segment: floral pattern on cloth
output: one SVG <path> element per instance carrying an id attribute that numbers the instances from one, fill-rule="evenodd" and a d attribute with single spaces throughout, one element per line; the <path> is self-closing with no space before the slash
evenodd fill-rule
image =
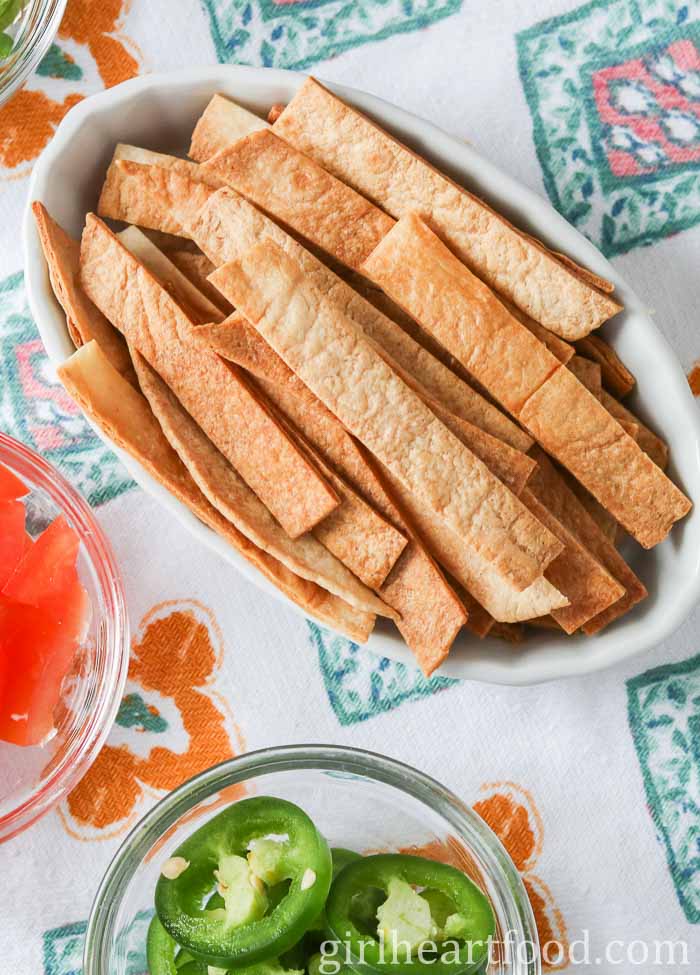
<path id="1" fill-rule="evenodd" d="M 679 663 L 663 665 L 643 673 L 627 682 L 629 723 L 642 772 L 649 810 L 659 840 L 664 850 L 677 897 L 688 921 L 693 924 L 700 924 L 700 781 L 700 655 Z"/>
<path id="2" fill-rule="evenodd" d="M 355 0 L 351 4 L 344 0 L 201 0 L 210 20 L 211 33 L 219 61 L 301 70 L 315 63 L 371 41 L 379 41 L 392 35 L 421 29 L 458 11 L 462 5 L 462 0 Z"/>
<path id="3" fill-rule="evenodd" d="M 700 221 L 700 0 L 681 4 L 665 0 L 595 0 L 568 13 L 538 24 L 517 35 L 520 75 L 533 120 L 535 145 L 543 173 L 545 187 L 554 206 L 610 257 L 691 227 Z"/>
<path id="4" fill-rule="evenodd" d="M 223 657 L 223 638 L 211 610 L 194 600 L 173 600 L 155 606 L 142 621 L 133 642 L 127 686 L 112 732 L 92 767 L 58 810 L 67 832 L 81 840 L 105 840 L 125 833 L 156 801 L 190 777 L 246 749 L 244 741 L 230 713 L 226 697 L 217 688 L 216 683 Z"/>
<path id="5" fill-rule="evenodd" d="M 22 273 L 16 273 L 0 282 L 0 429 L 41 453 L 48 461 L 57 466 L 94 507 L 112 499 L 132 487 L 134 483 L 112 451 L 96 436 L 79 409 L 60 384 L 45 352 L 28 307 Z"/>
<path id="6" fill-rule="evenodd" d="M 406 702 L 419 700 L 444 690 L 461 682 L 454 679 L 441 677 L 425 678 L 419 670 L 374 654 L 362 647 L 307 620 L 311 644 L 317 652 L 325 689 L 333 712 L 342 726 L 350 726 L 394 709 Z"/>

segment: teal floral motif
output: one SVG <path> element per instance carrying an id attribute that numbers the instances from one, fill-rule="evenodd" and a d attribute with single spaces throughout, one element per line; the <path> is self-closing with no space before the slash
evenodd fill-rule
<path id="1" fill-rule="evenodd" d="M 554 206 L 610 257 L 684 230 L 700 221 L 700 0 L 681 5 L 671 0 L 594 0 L 563 15 L 540 23 L 516 35 L 520 75 L 533 120 L 534 139 L 546 189 Z"/>
<path id="2" fill-rule="evenodd" d="M 117 725 L 126 728 L 135 728 L 141 732 L 164 733 L 168 728 L 168 723 L 153 706 L 148 706 L 141 695 L 137 693 L 131 693 L 123 696 L 115 721 Z"/>
<path id="3" fill-rule="evenodd" d="M 425 28 L 460 9 L 463 0 L 307 0 L 201 0 L 210 20 L 211 32 L 219 61 L 299 70 L 370 41 L 379 41 L 392 35 Z"/>
<path id="4" fill-rule="evenodd" d="M 678 899 L 689 923 L 700 924 L 700 654 L 686 661 L 653 669 L 628 681 L 628 718 L 643 775 L 648 804 L 659 839 L 663 846 Z"/>
<path id="5" fill-rule="evenodd" d="M 66 925 L 46 931 L 43 936 L 44 950 L 44 975 L 82 975 L 83 952 L 87 922 L 84 921 Z M 148 926 L 153 915 L 153 911 L 140 911 L 131 923 L 118 934 L 114 950 L 116 957 L 120 960 L 119 971 L 127 975 L 147 975 L 148 969 L 145 953 L 145 949 Z"/>
<path id="6" fill-rule="evenodd" d="M 133 486 L 133 482 L 115 456 L 94 433 L 77 407 L 63 390 L 47 357 L 28 308 L 22 273 L 17 273 L 0 282 L 0 429 L 36 450 L 61 469 L 71 483 L 83 493 L 92 505 L 98 505 L 112 499 Z"/>
<path id="7" fill-rule="evenodd" d="M 318 652 L 320 666 L 330 704 L 341 726 L 352 725 L 397 708 L 405 702 L 422 699 L 459 683 L 459 681 L 442 677 L 425 678 L 418 670 L 373 654 L 345 638 L 331 633 L 307 620 L 312 644 Z"/>
<path id="8" fill-rule="evenodd" d="M 73 59 L 56 44 L 52 44 L 37 68 L 37 75 L 73 81 L 83 80 L 83 70 Z"/>

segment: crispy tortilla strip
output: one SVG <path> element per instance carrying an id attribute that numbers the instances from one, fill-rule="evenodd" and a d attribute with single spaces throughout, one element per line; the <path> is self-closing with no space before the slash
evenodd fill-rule
<path id="1" fill-rule="evenodd" d="M 539 341 L 543 343 L 556 358 L 563 364 L 567 364 L 575 355 L 575 350 L 572 345 L 541 325 L 527 314 L 508 301 L 502 302 L 511 315 L 527 328 Z"/>
<path id="2" fill-rule="evenodd" d="M 460 262 L 416 215 L 411 213 L 399 221 L 365 262 L 362 269 L 461 362 L 471 375 L 511 412 L 516 414 L 525 402 L 560 365 L 560 361 L 517 320 L 513 317 L 491 291 Z"/>
<path id="3" fill-rule="evenodd" d="M 196 214 L 215 190 L 204 182 L 190 177 L 178 169 L 147 166 L 125 160 L 118 160 L 110 165 L 98 205 L 98 212 L 100 216 L 179 236 L 187 236 L 183 228 Z"/>
<path id="4" fill-rule="evenodd" d="M 473 272 L 537 321 L 565 339 L 582 338 L 620 310 L 619 304 L 575 275 L 540 244 L 519 233 L 505 219 L 405 147 L 356 110 L 343 102 L 310 77 L 297 93 L 275 124 L 273 131 L 397 219 L 413 209 L 425 215 L 432 227 Z"/>
<path id="5" fill-rule="evenodd" d="M 359 440 L 387 466 L 402 483 L 427 505 L 521 590 L 532 583 L 561 549 L 556 540 L 533 519 L 510 491 L 440 422 L 416 394 L 396 374 L 354 324 L 309 282 L 302 267 L 269 239 L 258 244 L 238 263 L 227 264 L 212 275 L 212 280 L 273 347 L 281 357 Z"/>
<path id="6" fill-rule="evenodd" d="M 568 635 L 573 633 L 584 624 L 610 607 L 625 595 L 625 589 L 597 560 L 580 541 L 527 487 L 522 496 L 524 502 L 538 519 L 554 533 L 564 545 L 564 552 L 546 568 L 545 578 L 569 599 L 570 606 L 551 610 L 551 615 Z"/>
<path id="7" fill-rule="evenodd" d="M 489 635 L 494 638 L 516 645 L 524 642 L 525 634 L 523 624 L 494 623 L 490 631 Z"/>
<path id="8" fill-rule="evenodd" d="M 547 452 L 569 470 L 641 545 L 649 549 L 664 539 L 675 522 L 685 516 L 691 509 L 691 503 L 598 401 L 567 369 L 561 368 L 528 400 L 520 414 L 521 420 Z"/>
<path id="9" fill-rule="evenodd" d="M 412 522 L 431 553 L 446 570 L 495 620 L 502 622 L 520 622 L 568 605 L 568 599 L 547 580 L 546 574 L 521 591 L 517 591 L 488 563 L 407 489 L 386 467 L 382 471 L 385 481 Z"/>
<path id="10" fill-rule="evenodd" d="M 665 470 L 668 464 L 669 453 L 667 444 L 640 420 L 637 416 L 604 389 L 598 395 L 600 401 L 612 416 L 626 429 L 632 427 L 636 429 L 635 439 L 639 446 L 653 461 L 660 469 Z"/>
<path id="11" fill-rule="evenodd" d="M 240 140 L 202 164 L 203 176 L 224 182 L 305 239 L 348 267 L 357 268 L 395 223 L 389 216 L 324 170 L 311 159 L 298 152 L 269 130 L 262 130 Z"/>
<path id="12" fill-rule="evenodd" d="M 285 109 L 286 105 L 285 103 L 274 103 L 269 110 L 267 116 L 267 120 L 270 125 L 274 125 L 277 120 Z"/>
<path id="13" fill-rule="evenodd" d="M 219 94 L 215 94 L 195 126 L 188 155 L 198 162 L 203 162 L 221 150 L 253 132 L 269 128 L 265 121 L 236 103 Z"/>
<path id="14" fill-rule="evenodd" d="M 388 607 L 310 533 L 296 539 L 290 539 L 262 503 L 183 408 L 169 388 L 139 353 L 133 350 L 133 361 L 140 386 L 156 417 L 166 438 L 180 458 L 200 490 L 211 504 L 243 534 L 262 550 L 267 552 L 296 574 L 321 586 L 361 611 L 397 618 L 396 613 Z"/>
<path id="15" fill-rule="evenodd" d="M 206 183 L 216 189 L 223 185 L 212 176 L 208 179 L 202 174 L 198 165 L 188 160 L 166 154 L 145 149 L 128 144 L 120 143 L 115 147 L 112 163 L 121 160 L 148 166 L 152 166 L 172 170 L 188 178 Z"/>
<path id="16" fill-rule="evenodd" d="M 187 314 L 194 324 L 223 321 L 223 313 L 203 294 L 191 282 L 164 253 L 160 250 L 136 226 L 131 226 L 116 235 L 119 240 L 151 273 Z"/>
<path id="17" fill-rule="evenodd" d="M 601 382 L 601 367 L 596 363 L 579 355 L 575 355 L 568 363 L 568 368 L 588 390 L 598 397 L 602 387 Z"/>
<path id="18" fill-rule="evenodd" d="M 615 287 L 611 281 L 596 274 L 583 266 L 578 264 L 569 256 L 550 248 L 549 251 L 555 258 L 565 265 L 584 281 L 596 289 L 610 295 L 614 293 Z"/>
<path id="19" fill-rule="evenodd" d="M 636 384 L 635 377 L 624 364 L 613 348 L 598 335 L 591 335 L 577 341 L 576 346 L 579 353 L 599 363 L 601 367 L 604 385 L 617 397 L 622 398 L 629 394 Z"/>
<path id="20" fill-rule="evenodd" d="M 222 190 L 210 199 L 198 214 L 189 231 L 214 264 L 219 265 L 241 258 L 255 243 L 267 237 L 273 240 L 302 265 L 310 280 L 331 299 L 399 364 L 417 378 L 430 394 L 446 406 L 450 411 L 524 452 L 532 445 L 532 439 L 496 407 L 460 379 L 409 336 L 395 323 L 294 240 L 270 219 L 232 190 Z"/>
<path id="21" fill-rule="evenodd" d="M 593 556 L 625 588 L 625 594 L 608 609 L 595 616 L 584 624 L 583 631 L 588 635 L 598 632 L 612 621 L 622 616 L 647 596 L 647 590 L 617 550 L 612 542 L 603 532 L 541 448 L 537 447 L 532 451 L 538 467 L 529 484 L 529 489 L 568 530 L 577 537 Z"/>
<path id="22" fill-rule="evenodd" d="M 48 269 L 53 291 L 66 316 L 68 330 L 74 345 L 78 348 L 94 339 L 112 364 L 123 376 L 131 372 L 131 362 L 126 344 L 122 336 L 109 322 L 81 289 L 78 283 L 80 256 L 80 244 L 68 235 L 52 218 L 42 203 L 36 201 L 31 205 Z"/>
<path id="23" fill-rule="evenodd" d="M 563 470 L 561 472 L 567 486 L 572 492 L 606 538 L 614 545 L 621 529 L 614 517 L 573 477 L 567 471 Z"/>
<path id="24" fill-rule="evenodd" d="M 226 301 L 208 280 L 208 276 L 214 271 L 215 267 L 208 257 L 197 249 L 197 251 L 176 248 L 164 251 L 172 262 L 213 305 L 226 316 L 232 313 L 233 309 L 230 303 Z"/>
<path id="25" fill-rule="evenodd" d="M 271 556 L 253 544 L 212 507 L 200 491 L 165 438 L 145 398 L 125 381 L 109 362 L 95 341 L 85 345 L 58 368 L 58 374 L 68 392 L 90 419 L 105 432 L 112 442 L 135 458 L 147 472 L 206 524 L 224 539 L 305 612 L 358 642 L 366 642 L 373 628 L 375 616 L 354 609 L 342 600 L 312 583 L 300 578 Z"/>
<path id="26" fill-rule="evenodd" d="M 126 249 L 99 219 L 90 213 L 84 232 L 81 253 L 81 283 L 87 294 L 172 389 L 180 402 L 293 538 L 309 530 L 338 505 L 338 496 L 290 439 L 266 407 L 260 396 L 253 393 L 236 368 L 226 364 L 216 355 L 197 348 L 188 340 L 194 325 L 158 281 Z"/>

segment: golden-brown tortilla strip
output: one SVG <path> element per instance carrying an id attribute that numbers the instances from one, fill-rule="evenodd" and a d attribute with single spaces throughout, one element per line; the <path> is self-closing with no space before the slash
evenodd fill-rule
<path id="1" fill-rule="evenodd" d="M 616 520 L 575 478 L 570 475 L 568 471 L 562 470 L 562 476 L 569 488 L 606 538 L 614 545 L 621 530 Z"/>
<path id="2" fill-rule="evenodd" d="M 354 640 L 363 643 L 368 640 L 374 625 L 374 616 L 354 609 L 342 600 L 312 583 L 302 579 L 252 543 L 208 503 L 165 438 L 145 398 L 116 371 L 95 342 L 91 340 L 59 367 L 58 374 L 67 391 L 90 419 L 105 432 L 112 442 L 135 458 L 148 473 L 237 551 L 302 610 Z"/>
<path id="3" fill-rule="evenodd" d="M 618 312 L 621 307 L 608 296 L 597 291 L 557 260 L 540 244 L 528 239 L 480 200 L 458 186 L 357 111 L 327 90 L 311 77 L 302 86 L 275 124 L 273 131 L 397 219 L 413 209 L 425 215 L 433 229 L 467 265 L 487 283 L 544 326 L 566 339 L 581 338 Z"/>
<path id="4" fill-rule="evenodd" d="M 148 166 L 154 166 L 175 171 L 184 176 L 199 181 L 204 182 L 216 189 L 223 185 L 212 176 L 208 179 L 202 174 L 198 165 L 188 160 L 166 154 L 145 149 L 128 144 L 120 143 L 116 146 L 113 156 L 112 163 L 121 160 Z"/>
<path id="5" fill-rule="evenodd" d="M 520 450 L 528 450 L 533 440 L 514 422 L 432 356 L 395 323 L 286 233 L 270 219 L 232 190 L 222 190 L 208 201 L 189 228 L 201 248 L 216 266 L 239 258 L 254 244 L 265 237 L 271 238 L 300 263 L 312 282 L 329 297 L 396 361 L 415 376 L 429 392 L 452 412 Z"/>
<path id="6" fill-rule="evenodd" d="M 119 240 L 150 272 L 162 285 L 186 313 L 194 324 L 223 321 L 223 314 L 175 265 L 139 228 L 132 225 L 116 235 Z"/>
<path id="7" fill-rule="evenodd" d="M 635 377 L 625 365 L 611 346 L 598 335 L 591 335 L 577 341 L 576 346 L 579 353 L 599 363 L 601 367 L 604 385 L 618 398 L 623 398 L 631 392 L 636 383 Z"/>
<path id="8" fill-rule="evenodd" d="M 498 640 L 499 639 L 511 644 L 518 645 L 524 641 L 525 637 L 524 624 L 496 623 L 492 627 L 488 635 Z"/>
<path id="9" fill-rule="evenodd" d="M 210 504 L 257 546 L 270 554 L 296 574 L 321 586 L 361 611 L 396 618 L 395 612 L 389 608 L 310 533 L 296 539 L 289 538 L 267 509 L 184 409 L 169 388 L 140 354 L 133 350 L 133 361 L 140 386 L 167 439 Z"/>
<path id="10" fill-rule="evenodd" d="M 35 201 L 32 208 L 43 252 L 48 266 L 49 276 L 53 291 L 66 316 L 68 330 L 74 345 L 78 348 L 94 339 L 115 368 L 123 375 L 131 373 L 131 362 L 126 344 L 121 335 L 90 300 L 79 286 L 78 279 L 80 256 L 80 243 L 69 236 L 50 215 L 42 203 Z"/>
<path id="11" fill-rule="evenodd" d="M 392 218 L 324 170 L 311 159 L 298 152 L 269 130 L 261 130 L 240 140 L 201 165 L 204 179 L 212 177 L 224 182 L 309 242 L 351 268 L 357 268 L 394 224 Z"/>
<path id="12" fill-rule="evenodd" d="M 232 313 L 233 309 L 229 303 L 208 280 L 208 277 L 216 268 L 206 255 L 201 252 L 177 248 L 164 251 L 171 261 L 195 286 L 205 296 L 226 316 Z"/>
<path id="13" fill-rule="evenodd" d="M 494 619 L 482 605 L 462 586 L 450 576 L 449 582 L 459 597 L 467 611 L 468 615 L 466 627 L 469 631 L 481 639 L 488 635 L 496 623 Z"/>
<path id="14" fill-rule="evenodd" d="M 530 397 L 520 414 L 520 419 L 547 452 L 571 472 L 638 542 L 646 548 L 652 547 L 664 539 L 675 522 L 685 516 L 691 509 L 691 503 L 588 390 L 566 369 L 562 367 Z"/>
<path id="15" fill-rule="evenodd" d="M 274 125 L 274 124 L 280 116 L 286 107 L 286 103 L 274 103 L 269 110 L 267 116 L 267 120 L 270 125 Z"/>
<path id="16" fill-rule="evenodd" d="M 520 592 L 508 584 L 498 572 L 418 499 L 386 468 L 382 467 L 383 478 L 433 556 L 444 568 L 495 620 L 502 622 L 519 622 L 568 605 L 568 598 L 546 579 L 546 573 Z"/>
<path id="17" fill-rule="evenodd" d="M 560 548 L 553 537 L 534 520 L 511 492 L 441 423 L 417 395 L 398 376 L 356 326 L 309 282 L 300 264 L 269 239 L 258 244 L 238 263 L 227 264 L 212 274 L 212 281 L 229 298 L 306 384 L 363 444 L 403 483 L 518 588 L 524 588 L 538 578 Z"/>
<path id="18" fill-rule="evenodd" d="M 192 219 L 198 210 L 216 190 L 198 179 L 194 179 L 177 169 L 148 166 L 125 160 L 118 160 L 110 165 L 98 205 L 98 214 L 102 217 L 121 221 L 179 236 L 187 236 L 183 228 L 185 223 Z"/>
<path id="19" fill-rule="evenodd" d="M 532 492 L 569 531 L 574 534 L 598 561 L 625 589 L 625 595 L 607 609 L 586 622 L 582 630 L 588 635 L 598 632 L 605 626 L 626 613 L 647 596 L 647 590 L 596 522 L 541 448 L 537 447 L 532 451 L 538 466 L 528 486 Z"/>
<path id="20" fill-rule="evenodd" d="M 537 518 L 556 534 L 565 547 L 563 552 L 546 569 L 544 577 L 569 599 L 569 606 L 551 611 L 551 615 L 568 634 L 572 634 L 584 624 L 620 600 L 625 594 L 625 589 L 598 561 L 579 540 L 527 487 L 522 496 L 525 503 Z"/>
<path id="21" fill-rule="evenodd" d="M 635 440 L 640 447 L 654 462 L 660 469 L 665 470 L 668 464 L 669 453 L 667 444 L 655 433 L 649 428 L 631 411 L 604 389 L 597 395 L 601 403 L 621 425 L 627 429 L 631 426 L 636 428 Z"/>
<path id="22" fill-rule="evenodd" d="M 584 281 L 592 286 L 592 287 L 609 295 L 613 294 L 615 290 L 615 286 L 611 281 L 596 274 L 585 267 L 577 263 L 567 255 L 555 250 L 548 248 L 549 252 L 558 260 Z"/>
<path id="23" fill-rule="evenodd" d="M 239 371 L 213 354 L 195 347 L 187 338 L 195 326 L 150 272 L 139 263 L 99 219 L 89 213 L 82 241 L 81 256 L 81 283 L 86 293 L 167 383 L 188 412 L 293 538 L 312 528 L 339 504 L 338 496 L 303 455 L 269 411 L 259 395 L 250 390 Z"/>
<path id="24" fill-rule="evenodd" d="M 504 299 L 503 304 L 513 317 L 519 321 L 541 342 L 545 345 L 554 356 L 563 364 L 567 364 L 575 354 L 575 350 L 573 346 L 540 324 L 510 302 Z"/>
<path id="25" fill-rule="evenodd" d="M 598 397 L 602 388 L 601 381 L 601 369 L 598 364 L 577 354 L 568 362 L 567 367 L 588 390 Z"/>
<path id="26" fill-rule="evenodd" d="M 560 634 L 564 632 L 559 623 L 550 616 L 541 616 L 525 622 L 527 626 L 539 629 L 543 629 L 556 632 Z"/>
<path id="27" fill-rule="evenodd" d="M 203 162 L 224 148 L 234 143 L 243 137 L 255 131 L 269 128 L 268 123 L 229 99 L 219 94 L 214 94 L 195 126 L 188 155 L 198 162 Z"/>
<path id="28" fill-rule="evenodd" d="M 450 351 L 487 391 L 515 415 L 530 396 L 561 365 L 560 361 L 513 316 L 483 282 L 468 270 L 415 214 L 411 213 L 399 221 L 364 263 L 363 270 L 397 301 L 428 331 Z"/>

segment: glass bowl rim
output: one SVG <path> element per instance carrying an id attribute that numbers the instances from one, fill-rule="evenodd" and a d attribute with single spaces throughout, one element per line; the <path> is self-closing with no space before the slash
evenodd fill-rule
<path id="1" fill-rule="evenodd" d="M 77 784 L 94 760 L 105 741 L 118 711 L 127 677 L 130 651 L 130 632 L 122 581 L 110 544 L 87 502 L 56 468 L 28 446 L 0 431 L 0 462 L 5 463 L 22 478 L 28 478 L 32 487 L 44 491 L 77 531 L 85 553 L 95 573 L 95 580 L 105 612 L 104 666 L 98 676 L 98 692 L 90 712 L 79 728 L 74 741 L 58 764 L 20 804 L 0 818 L 0 842 L 10 839 L 40 818 Z"/>
<path id="2" fill-rule="evenodd" d="M 107 975 L 103 963 L 115 936 L 112 927 L 126 887 L 151 848 L 171 826 L 194 806 L 224 788 L 274 772 L 313 770 L 358 774 L 406 793 L 439 814 L 485 865 L 489 881 L 496 887 L 501 903 L 507 910 L 508 931 L 519 931 L 523 940 L 534 946 L 533 956 L 518 970 L 529 975 L 539 975 L 541 970 L 538 933 L 533 911 L 523 881 L 510 856 L 494 832 L 472 808 L 437 780 L 406 763 L 369 750 L 334 744 L 297 744 L 269 747 L 244 753 L 210 767 L 187 780 L 158 801 L 129 832 L 109 864 L 96 893 L 90 913 L 86 934 L 83 961 L 83 975 Z"/>
<path id="3" fill-rule="evenodd" d="M 11 63 L 4 72 L 0 73 L 0 105 L 10 98 L 23 84 L 34 71 L 55 38 L 64 15 L 68 0 L 38 0 L 41 5 L 34 27 L 22 37 L 21 44 L 10 52 Z"/>

